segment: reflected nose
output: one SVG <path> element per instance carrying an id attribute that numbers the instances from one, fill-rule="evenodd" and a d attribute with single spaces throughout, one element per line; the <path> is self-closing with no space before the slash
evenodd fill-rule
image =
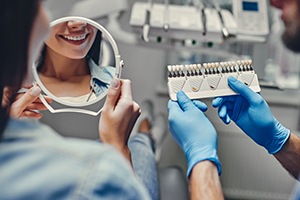
<path id="1" fill-rule="evenodd" d="M 74 30 L 78 30 L 82 29 L 86 27 L 87 23 L 80 21 L 68 21 L 67 25 L 70 29 Z"/>

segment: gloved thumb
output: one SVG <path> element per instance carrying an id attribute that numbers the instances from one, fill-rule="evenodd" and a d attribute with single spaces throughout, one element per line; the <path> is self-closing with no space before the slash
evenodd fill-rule
<path id="1" fill-rule="evenodd" d="M 251 104 L 260 96 L 256 93 L 246 85 L 238 80 L 231 76 L 229 76 L 228 79 L 228 83 L 231 88 L 235 91 L 240 94 Z"/>
<path id="2" fill-rule="evenodd" d="M 112 108 L 114 108 L 117 103 L 117 102 L 119 98 L 121 89 L 120 84 L 120 80 L 117 78 L 113 78 L 113 81 L 112 79 L 109 89 L 108 87 L 108 92 L 106 101 L 105 106 Z"/>
<path id="3" fill-rule="evenodd" d="M 180 92 L 177 92 L 177 99 L 178 103 L 183 111 L 186 111 L 190 109 L 193 109 L 195 106 L 191 99 L 182 91 L 178 91 Z"/>

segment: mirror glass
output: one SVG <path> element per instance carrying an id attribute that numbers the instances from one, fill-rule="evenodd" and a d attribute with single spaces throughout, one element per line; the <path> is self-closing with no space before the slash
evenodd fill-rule
<path id="1" fill-rule="evenodd" d="M 51 29 L 49 37 L 41 51 L 40 56 L 33 69 L 34 69 L 37 82 L 45 94 L 51 97 L 56 101 L 62 104 L 72 106 L 83 106 L 90 105 L 100 100 L 106 96 L 109 85 L 114 76 L 120 78 L 119 67 L 116 61 L 119 57 L 115 43 L 109 34 L 102 26 L 95 22 L 81 17 L 66 17 L 51 23 Z"/>

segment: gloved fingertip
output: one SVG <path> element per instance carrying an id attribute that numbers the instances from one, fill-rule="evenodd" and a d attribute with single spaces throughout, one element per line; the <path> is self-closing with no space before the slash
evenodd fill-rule
<path id="1" fill-rule="evenodd" d="M 224 123 L 229 124 L 231 120 L 228 114 L 226 114 L 226 122 Z"/>
<path id="2" fill-rule="evenodd" d="M 217 97 L 213 99 L 212 102 L 212 106 L 215 107 L 215 108 L 220 106 L 222 102 L 223 99 L 219 97 Z"/>
<path id="3" fill-rule="evenodd" d="M 186 97 L 186 94 L 181 90 L 177 92 L 177 98 L 181 98 Z"/>
<path id="4" fill-rule="evenodd" d="M 227 111 L 227 107 L 224 105 L 220 108 L 219 112 L 219 116 L 220 118 L 224 118 L 226 115 Z"/>
<path id="5" fill-rule="evenodd" d="M 232 76 L 229 76 L 228 79 L 227 79 L 229 83 L 236 83 L 237 81 L 237 79 Z"/>
<path id="6" fill-rule="evenodd" d="M 205 103 L 201 110 L 204 112 L 206 112 L 208 109 L 207 105 Z"/>

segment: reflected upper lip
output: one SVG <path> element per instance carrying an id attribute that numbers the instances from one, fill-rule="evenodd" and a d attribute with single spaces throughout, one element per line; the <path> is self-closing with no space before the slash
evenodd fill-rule
<path id="1" fill-rule="evenodd" d="M 86 39 L 86 38 L 89 34 L 90 33 L 87 33 L 83 34 L 77 34 L 63 35 L 58 35 L 64 39 L 75 41 L 78 41 Z"/>

